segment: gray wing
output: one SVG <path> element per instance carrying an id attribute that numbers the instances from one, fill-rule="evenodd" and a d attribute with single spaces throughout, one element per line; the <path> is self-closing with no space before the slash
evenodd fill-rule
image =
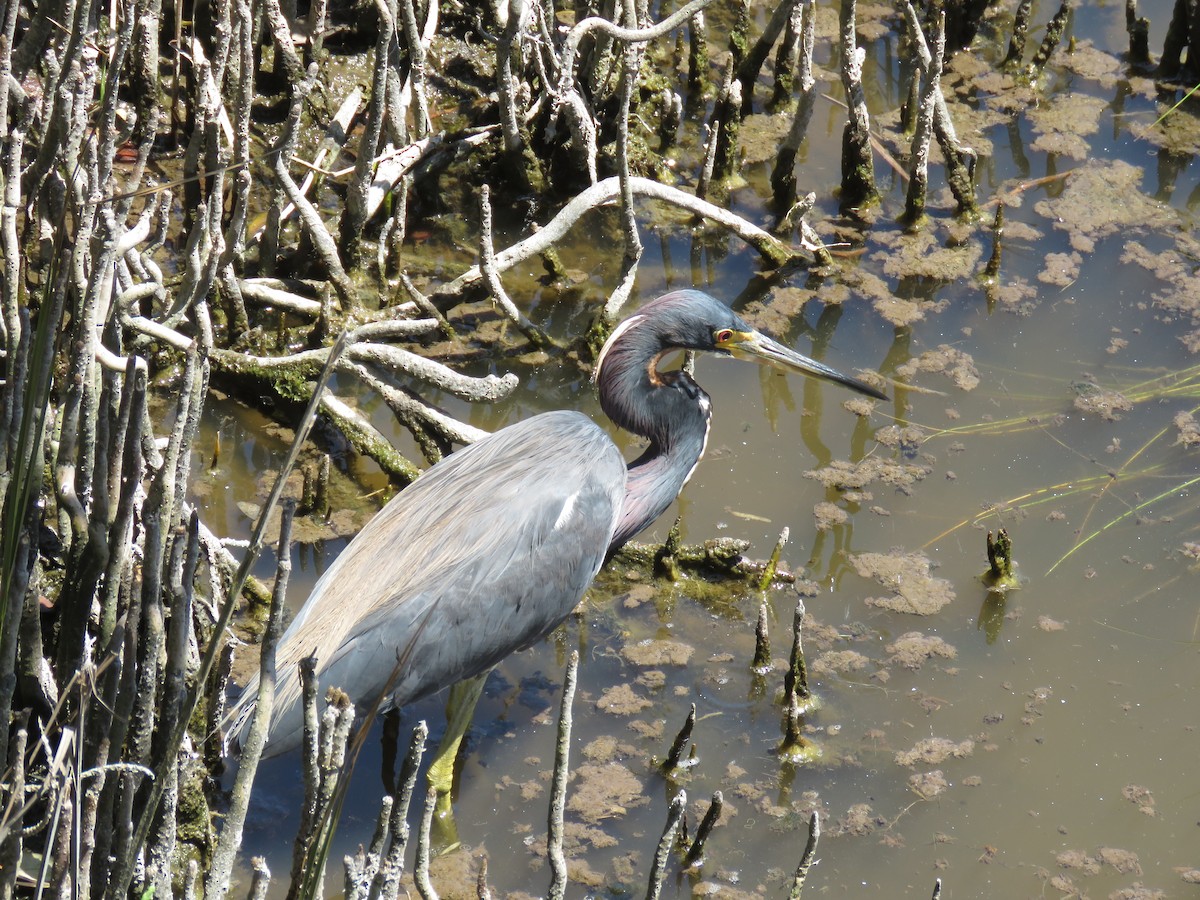
<path id="1" fill-rule="evenodd" d="M 625 489 L 626 468 L 620 453 L 600 428 L 579 412 L 552 412 L 506 427 L 436 464 L 389 503 L 346 548 L 320 580 L 281 641 L 277 657 L 277 693 L 267 755 L 282 753 L 298 744 L 302 733 L 297 662 L 315 652 L 321 689 L 338 685 L 363 709 L 371 706 L 396 674 L 386 705 L 402 705 L 485 670 L 549 633 L 574 609 L 601 566 L 618 517 Z"/>

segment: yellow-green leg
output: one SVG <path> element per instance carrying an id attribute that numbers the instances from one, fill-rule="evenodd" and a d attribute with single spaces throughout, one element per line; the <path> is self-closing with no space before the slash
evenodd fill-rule
<path id="1" fill-rule="evenodd" d="M 452 789 L 454 776 L 454 765 L 462 739 L 470 725 L 485 682 L 491 670 L 477 676 L 458 682 L 450 688 L 446 709 L 447 726 L 428 773 L 429 784 L 436 789 L 440 799 L 449 797 Z"/>

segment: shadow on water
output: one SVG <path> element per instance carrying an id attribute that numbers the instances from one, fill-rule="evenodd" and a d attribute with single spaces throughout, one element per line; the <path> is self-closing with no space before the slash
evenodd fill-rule
<path id="1" fill-rule="evenodd" d="M 844 370 L 879 369 L 894 399 L 868 414 L 828 387 L 721 360 L 700 359 L 696 378 L 714 397 L 714 424 L 705 459 L 656 536 L 679 514 L 685 539 L 728 535 L 752 541 L 752 556 L 767 557 L 782 526 L 792 529 L 784 559 L 806 568 L 798 586 L 768 596 L 775 660 L 764 691 L 750 670 L 759 597 L 747 590 L 716 610 L 693 600 L 686 586 L 630 580 L 619 568 L 603 578 L 580 612 L 542 645 L 505 661 L 490 682 L 469 740 L 456 806 L 463 846 L 434 866 L 443 897 L 474 893 L 474 855 L 485 852 L 495 892 L 542 891 L 548 777 L 560 680 L 569 648 L 581 650 L 567 844 L 576 889 L 612 896 L 641 892 L 670 797 L 653 766 L 695 703 L 697 760 L 685 776 L 694 824 L 717 788 L 727 803 L 701 873 L 678 892 L 779 896 L 802 851 L 809 811 L 820 809 L 827 826 L 810 892 L 926 896 L 940 875 L 954 896 L 1173 895 L 1184 870 L 1200 867 L 1196 836 L 1200 711 L 1195 699 L 1200 633 L 1195 583 L 1199 547 L 1196 334 L 1192 217 L 1200 185 L 1193 157 L 1145 136 L 1160 110 L 1149 79 L 1126 73 L 1119 8 L 1087 3 L 1074 14 L 1075 54 L 1055 57 L 1040 91 L 1022 93 L 957 59 L 948 73 L 964 138 L 980 151 L 979 198 L 1005 200 L 1004 258 L 994 286 L 979 279 L 992 245 L 989 229 L 959 226 L 934 202 L 925 232 L 907 237 L 890 221 L 903 205 L 904 184 L 889 183 L 880 217 L 851 263 L 827 279 L 803 271 L 763 281 L 742 248 L 701 246 L 666 223 L 647 227 L 638 293 L 643 299 L 686 284 L 732 299 L 749 320 Z M 809 663 L 821 706 L 806 718 L 806 734 L 823 749 L 821 761 L 793 772 L 779 762 L 779 688 L 796 589 L 806 595 Z M 295 760 L 271 761 L 261 773 L 245 846 L 283 872 L 295 822 Z M 499 408 L 449 408 L 489 430 L 547 408 L 576 407 L 603 418 L 578 370 L 548 368 Z M 369 839 L 382 786 L 380 742 L 374 735 L 360 761 L 333 860 Z M 799 177 L 833 219 L 842 117 L 815 115 Z M 1013 536 L 1021 588 L 1000 596 L 984 586 L 985 532 L 1002 526 Z M 213 497 L 262 477 L 270 439 L 246 438 Z M 607 283 L 614 253 L 585 237 L 559 253 L 581 272 Z M 761 220 L 769 203 L 768 164 L 748 166 L 734 204 Z M 338 544 L 299 550 L 291 595 L 296 606 Z M 561 330 L 578 327 L 537 284 L 511 282 L 513 296 L 535 296 L 531 312 Z M 898 88 L 890 68 L 868 92 L 886 131 Z M 404 711 L 400 734 L 424 717 L 437 737 L 444 722 L 438 699 Z M 890 60 L 891 32 L 868 52 Z M 1195 127 L 1194 111 L 1182 110 L 1176 128 Z M 1024 190 L 1016 184 L 1071 173 Z"/>

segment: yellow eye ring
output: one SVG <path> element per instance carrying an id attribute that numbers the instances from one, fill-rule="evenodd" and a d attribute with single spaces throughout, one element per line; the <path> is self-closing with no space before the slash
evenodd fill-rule
<path id="1" fill-rule="evenodd" d="M 734 332 L 730 329 L 721 329 L 715 333 L 714 337 L 717 344 L 724 344 L 732 339 Z"/>

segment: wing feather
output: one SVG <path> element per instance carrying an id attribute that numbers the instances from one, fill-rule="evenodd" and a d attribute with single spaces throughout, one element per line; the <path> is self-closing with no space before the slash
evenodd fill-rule
<path id="1" fill-rule="evenodd" d="M 300 741 L 298 662 L 315 652 L 321 687 L 340 686 L 361 706 L 369 706 L 385 688 L 398 660 L 407 653 L 406 664 L 391 692 L 391 703 L 399 706 L 491 667 L 510 653 L 542 638 L 571 612 L 598 571 L 617 522 L 625 488 L 625 462 L 603 431 L 584 415 L 573 412 L 546 413 L 498 431 L 432 467 L 377 514 L 326 571 L 282 639 L 277 656 L 277 694 L 267 754 L 277 755 Z"/>

